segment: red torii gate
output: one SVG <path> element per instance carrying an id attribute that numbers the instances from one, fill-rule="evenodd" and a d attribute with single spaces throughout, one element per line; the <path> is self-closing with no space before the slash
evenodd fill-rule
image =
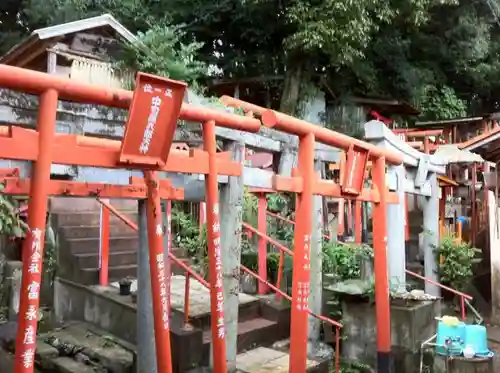
<path id="1" fill-rule="evenodd" d="M 207 174 L 207 205 L 211 212 L 209 223 L 210 278 L 219 280 L 222 276 L 220 264 L 220 225 L 218 221 L 218 201 L 217 174 L 236 175 L 241 174 L 242 166 L 231 161 L 229 154 L 216 154 L 215 123 L 228 128 L 257 132 L 261 125 L 257 119 L 230 114 L 182 103 L 186 84 L 139 73 L 134 93 L 81 83 L 15 67 L 0 65 L 0 87 L 22 91 L 40 96 L 37 131 L 25 129 L 16 126 L 0 127 L 0 158 L 34 161 L 31 181 L 7 178 L 5 192 L 15 194 L 29 194 L 28 234 L 23 246 L 23 271 L 19 322 L 16 342 L 15 373 L 33 373 L 44 240 L 45 222 L 48 195 L 85 196 L 97 196 L 113 198 L 147 198 L 148 231 L 158 373 L 172 373 L 170 346 L 169 317 L 168 301 L 170 285 L 163 255 L 160 198 L 183 198 L 183 192 L 171 188 L 168 181 L 158 180 L 155 171 L 165 171 Z M 59 99 L 91 103 L 127 109 L 131 107 L 123 142 L 55 133 L 56 112 Z M 144 170 L 146 185 L 133 184 L 126 186 L 55 181 L 50 179 L 51 163 L 112 168 L 127 168 Z M 178 118 L 203 122 L 205 150 L 192 152 L 189 157 L 169 152 Z M 211 289 L 214 356 L 214 372 L 226 372 L 224 326 L 222 283 L 213 281 Z"/>
<path id="2" fill-rule="evenodd" d="M 293 269 L 291 331 L 290 336 L 290 373 L 302 373 L 306 371 L 307 350 L 305 346 L 307 339 L 307 317 L 306 306 L 297 302 L 302 298 L 307 306 L 307 296 L 309 292 L 309 250 L 312 220 L 312 196 L 318 195 L 370 202 L 374 202 L 373 225 L 373 235 L 375 278 L 375 294 L 377 325 L 377 372 L 382 373 L 392 372 L 391 340 L 390 329 L 390 307 L 387 265 L 387 221 L 386 212 L 388 203 L 399 203 L 396 195 L 387 191 L 385 172 L 387 164 L 401 164 L 403 160 L 401 155 L 334 131 L 307 122 L 293 117 L 224 95 L 220 100 L 229 106 L 243 108 L 245 111 L 260 114 L 263 125 L 299 137 L 298 169 L 292 170 L 292 177 L 274 176 L 272 189 L 297 193 L 296 208 L 296 221 L 294 235 L 294 256 Z M 315 141 L 338 148 L 346 152 L 345 171 L 339 184 L 321 178 L 314 170 Z M 364 181 L 370 158 L 372 163 L 371 173 L 373 184 L 373 190 L 364 189 Z M 306 296 L 304 301 L 304 287 Z"/>
<path id="3" fill-rule="evenodd" d="M 160 198 L 181 198 L 182 192 L 171 188 L 168 181 L 158 181 L 155 171 L 185 172 L 206 174 L 209 263 L 214 373 L 226 373 L 222 280 L 220 253 L 220 231 L 217 174 L 239 175 L 242 165 L 232 163 L 226 154 L 216 154 L 215 125 L 256 133 L 262 124 L 257 119 L 229 114 L 182 103 L 185 84 L 139 73 L 134 93 L 86 84 L 9 66 L 0 65 L 0 86 L 41 96 L 36 132 L 14 126 L 0 129 L 0 158 L 34 161 L 31 182 L 7 180 L 8 191 L 14 194 L 30 193 L 28 226 L 30 230 L 23 248 L 23 277 L 20 308 L 20 318 L 16 346 L 15 373 L 33 373 L 37 322 L 35 316 L 38 310 L 47 198 L 50 194 L 148 199 L 148 229 L 158 372 L 168 373 L 172 371 L 170 349 L 168 317 L 169 279 L 165 270 L 161 237 Z M 275 189 L 298 192 L 297 222 L 294 239 L 296 259 L 294 263 L 290 368 L 292 373 L 303 373 L 306 369 L 307 315 L 307 297 L 297 295 L 309 292 L 309 245 L 311 226 L 312 194 L 318 194 L 375 202 L 374 233 L 376 288 L 378 372 L 390 372 L 390 321 L 386 253 L 386 203 L 397 203 L 385 185 L 385 164 L 399 164 L 403 159 L 393 153 L 349 137 L 273 111 L 261 112 L 264 125 L 299 136 L 299 165 L 292 178 L 274 177 Z M 58 99 L 97 104 L 131 109 L 123 142 L 81 136 L 54 134 Z M 51 163 L 112 168 L 132 168 L 144 171 L 146 184 L 125 186 L 64 182 L 50 180 Z M 313 170 L 315 140 L 347 151 L 348 171 L 341 185 L 325 180 L 318 180 Z M 204 151 L 193 152 L 190 158 L 169 150 L 178 118 L 203 122 Z M 373 159 L 374 190 L 363 190 L 363 181 L 368 159 Z M 259 106 L 251 111 L 259 113 Z"/>

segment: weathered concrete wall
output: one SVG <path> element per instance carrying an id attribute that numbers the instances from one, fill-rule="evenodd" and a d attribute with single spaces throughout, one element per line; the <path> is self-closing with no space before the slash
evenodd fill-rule
<path id="1" fill-rule="evenodd" d="M 440 301 L 423 301 L 410 306 L 391 306 L 391 338 L 394 354 L 395 366 L 399 366 L 398 373 L 414 373 L 414 355 L 419 353 L 421 343 L 434 335 L 436 331 L 435 317 L 440 316 Z M 342 345 L 342 357 L 350 361 L 355 361 L 376 367 L 376 319 L 374 305 L 364 302 L 350 302 L 342 301 L 343 324 L 342 335 L 346 337 Z"/>
<path id="2" fill-rule="evenodd" d="M 83 286 L 60 278 L 56 278 L 54 284 L 54 311 L 57 322 L 61 323 L 72 320 L 87 322 L 109 332 L 126 341 L 132 343 L 136 343 L 136 328 L 130 327 L 136 323 L 136 309 L 127 303 L 112 300 L 93 288 Z"/>

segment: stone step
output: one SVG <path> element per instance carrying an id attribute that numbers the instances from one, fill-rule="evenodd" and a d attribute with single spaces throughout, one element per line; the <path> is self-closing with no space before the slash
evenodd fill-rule
<path id="1" fill-rule="evenodd" d="M 76 361 L 72 358 L 68 357 L 59 357 L 52 360 L 53 366 L 53 372 L 56 373 L 105 373 L 108 371 L 104 368 L 96 368 L 90 365 L 85 365 L 84 363 Z"/>
<path id="2" fill-rule="evenodd" d="M 110 266 L 108 272 L 109 281 L 111 282 L 118 281 L 122 279 L 127 277 L 131 277 L 135 278 L 137 275 L 137 265 L 135 264 L 128 265 Z M 81 284 L 86 285 L 94 285 L 99 283 L 99 268 L 84 268 L 80 270 L 80 274 L 79 278 Z"/>
<path id="3" fill-rule="evenodd" d="M 66 244 L 67 248 L 72 254 L 91 253 L 98 253 L 99 247 L 99 238 L 75 238 L 73 239 L 66 240 Z M 139 246 L 139 241 L 138 237 L 111 237 L 109 240 L 109 246 L 110 252 L 118 252 L 126 251 L 137 250 Z"/>
<path id="4" fill-rule="evenodd" d="M 38 337 L 37 350 L 37 362 L 41 365 L 48 367 L 52 366 L 54 368 L 43 371 L 58 373 L 126 373 L 131 372 L 134 364 L 134 357 L 133 353 L 119 344 L 115 339 L 110 336 L 104 336 L 96 334 L 84 324 L 78 323 L 73 323 L 61 329 L 55 330 L 47 334 L 43 334 Z M 64 346 L 74 346 L 80 351 L 75 357 L 62 356 L 57 349 Z M 83 359 L 89 359 L 93 365 L 86 365 L 79 361 L 77 361 Z"/>
<path id="5" fill-rule="evenodd" d="M 239 322 L 238 325 L 237 350 L 238 353 L 258 346 L 269 346 L 277 340 L 278 323 L 273 321 L 262 318 L 254 318 L 249 320 Z M 203 334 L 203 360 L 206 364 L 209 360 L 210 350 L 211 339 L 212 340 L 211 330 L 206 330 Z"/>
<path id="6" fill-rule="evenodd" d="M 259 299 L 255 299 L 246 303 L 239 303 L 238 318 L 239 322 L 242 322 L 260 317 L 261 313 L 261 305 Z M 210 313 L 205 313 L 198 316 L 191 317 L 190 323 L 194 326 L 205 331 L 210 329 L 211 321 L 211 317 Z"/>
<path id="7" fill-rule="evenodd" d="M 127 251 L 121 251 L 111 252 L 109 255 L 109 266 L 112 267 L 126 265 L 137 265 L 137 251 L 133 250 L 129 250 Z M 81 253 L 79 254 L 75 254 L 74 256 L 78 264 L 78 267 L 82 269 L 97 269 L 99 265 L 99 253 Z"/>
<path id="8" fill-rule="evenodd" d="M 236 364 L 237 372 L 242 373 L 252 373 L 256 372 L 265 373 L 282 373 L 290 371 L 290 360 L 291 362 L 289 351 L 285 351 L 278 349 L 263 347 L 258 347 L 240 354 L 236 358 Z M 306 373 L 314 373 L 334 371 L 330 366 L 332 363 L 332 359 L 327 352 L 327 355 L 317 356 L 313 359 L 308 356 L 306 363 Z M 322 353 L 325 354 L 328 350 L 327 348 L 323 348 Z M 357 369 L 350 371 L 358 371 Z M 190 370 L 188 373 L 192 373 Z"/>
<path id="9" fill-rule="evenodd" d="M 100 233 L 100 225 L 80 225 L 78 226 L 64 226 L 59 229 L 59 231 L 65 239 L 82 238 L 95 238 L 99 237 Z M 138 233 L 124 223 L 122 222 L 113 222 L 113 224 L 110 224 L 110 236 L 131 237 L 136 237 Z"/>
<path id="10" fill-rule="evenodd" d="M 100 225 L 100 214 L 97 210 L 97 212 L 67 212 L 55 214 L 56 224 L 58 227 L 71 226 L 79 226 Z M 120 212 L 130 220 L 137 224 L 138 219 L 138 215 L 136 211 L 125 211 L 121 210 Z M 110 216 L 110 224 L 120 223 L 124 224 L 120 219 L 111 213 Z"/>

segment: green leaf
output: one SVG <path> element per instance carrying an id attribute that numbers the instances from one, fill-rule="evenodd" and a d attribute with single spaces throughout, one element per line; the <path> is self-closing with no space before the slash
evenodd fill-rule
<path id="1" fill-rule="evenodd" d="M 12 233 L 15 237 L 20 238 L 25 236 L 25 234 L 24 230 L 17 226 L 16 226 L 12 228 Z"/>

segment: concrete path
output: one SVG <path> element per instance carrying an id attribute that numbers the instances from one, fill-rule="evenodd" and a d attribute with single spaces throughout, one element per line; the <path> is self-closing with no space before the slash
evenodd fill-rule
<path id="1" fill-rule="evenodd" d="M 257 372 L 262 373 L 289 373 L 289 354 L 287 353 L 264 347 L 258 347 L 258 348 L 239 354 L 236 359 L 237 370 L 243 373 L 253 373 Z M 307 369 L 311 368 L 319 364 L 318 362 L 307 360 Z"/>
<path id="2" fill-rule="evenodd" d="M 208 290 L 199 282 L 191 277 L 190 282 L 190 316 L 193 317 L 204 315 L 210 313 L 210 295 Z M 171 279 L 171 307 L 182 312 L 184 311 L 185 277 L 183 275 L 174 275 Z M 258 300 L 258 298 L 244 293 L 239 293 L 239 304 L 245 304 Z M 137 291 L 137 280 L 133 280 L 131 286 L 131 291 Z M 110 283 L 110 285 L 116 288 L 120 288 L 118 282 Z"/>

